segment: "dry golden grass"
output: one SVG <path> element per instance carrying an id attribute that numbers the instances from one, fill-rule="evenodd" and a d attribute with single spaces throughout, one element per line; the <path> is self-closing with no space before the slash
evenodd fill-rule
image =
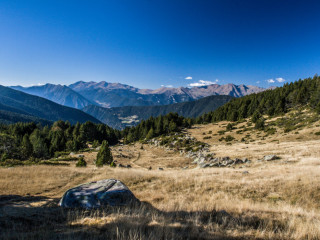
<path id="1" fill-rule="evenodd" d="M 88 168 L 77 168 L 73 166 L 32 166 L 0 169 L 0 238 L 37 239 L 52 238 L 75 239 L 213 239 L 320 239 L 320 152 L 318 147 L 320 143 L 320 136 L 307 136 L 310 132 L 319 131 L 316 122 L 313 129 L 309 128 L 299 131 L 299 134 L 290 133 L 286 135 L 281 134 L 246 144 L 239 141 L 228 145 L 213 138 L 205 141 L 211 145 L 211 150 L 219 156 L 247 157 L 254 162 L 243 168 L 220 168 L 200 169 L 192 167 L 190 160 L 176 153 L 159 148 L 144 145 L 144 149 L 140 149 L 140 144 L 129 146 L 120 146 L 113 148 L 113 154 L 118 163 L 131 164 L 131 169 L 106 167 L 97 168 L 92 164 L 96 153 L 85 153 L 88 164 Z M 139 206 L 126 208 L 104 209 L 92 211 L 67 211 L 59 209 L 56 205 L 58 200 L 67 189 L 78 184 L 106 178 L 115 178 L 124 182 L 143 203 Z M 224 127 L 211 124 L 190 129 L 190 134 L 202 140 L 202 131 L 213 131 L 212 135 Z M 271 153 L 279 155 L 282 159 L 271 162 L 258 162 L 263 156 Z M 188 170 L 182 170 L 181 166 L 190 166 Z M 165 171 L 159 171 L 157 167 L 163 167 Z M 262 133 L 255 132 L 254 138 Z M 153 166 L 153 170 L 148 170 L 148 166 Z M 249 171 L 248 175 L 242 172 Z M 232 134 L 236 135 L 234 129 Z"/>

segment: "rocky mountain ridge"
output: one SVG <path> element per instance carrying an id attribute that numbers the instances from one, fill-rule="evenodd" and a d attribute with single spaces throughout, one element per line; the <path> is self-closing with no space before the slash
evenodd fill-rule
<path id="1" fill-rule="evenodd" d="M 11 87 L 14 89 L 46 98 L 57 103 L 67 106 L 81 109 L 89 105 L 95 105 L 108 108 L 114 107 L 133 106 L 145 106 L 166 105 L 196 100 L 213 95 L 228 95 L 234 97 L 241 97 L 247 95 L 264 91 L 264 88 L 248 85 L 240 85 L 230 84 L 222 85 L 214 84 L 206 86 L 188 88 L 184 87 L 173 88 L 163 87 L 155 90 L 149 89 L 139 89 L 125 84 L 117 83 L 109 83 L 104 81 L 100 82 L 89 82 L 79 81 L 68 86 L 49 84 L 41 86 L 25 87 L 17 86 Z"/>

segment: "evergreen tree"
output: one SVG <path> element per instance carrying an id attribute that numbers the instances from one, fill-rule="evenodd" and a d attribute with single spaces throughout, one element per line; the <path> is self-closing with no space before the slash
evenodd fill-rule
<path id="1" fill-rule="evenodd" d="M 146 137 L 148 140 L 153 138 L 154 136 L 154 132 L 153 128 L 151 128 L 148 133 Z"/>
<path id="2" fill-rule="evenodd" d="M 97 155 L 96 164 L 96 166 L 100 167 L 107 164 L 111 165 L 113 162 L 113 157 L 108 143 L 105 139 L 102 143 L 101 147 Z"/>
<path id="3" fill-rule="evenodd" d="M 39 129 L 37 129 L 31 134 L 30 139 L 30 141 L 33 147 L 33 153 L 34 157 L 39 158 L 46 158 L 49 156 L 48 149 L 43 138 L 42 137 Z"/>
<path id="4" fill-rule="evenodd" d="M 23 139 L 21 145 L 21 155 L 22 159 L 27 159 L 32 155 L 33 149 L 33 148 L 28 135 L 26 133 L 23 137 Z"/>

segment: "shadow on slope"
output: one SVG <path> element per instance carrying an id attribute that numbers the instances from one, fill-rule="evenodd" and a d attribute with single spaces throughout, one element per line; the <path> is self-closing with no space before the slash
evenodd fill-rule
<path id="1" fill-rule="evenodd" d="M 275 231 L 281 231 L 281 223 L 256 217 L 244 218 L 240 216 L 235 217 L 224 211 L 173 211 L 167 212 L 158 210 L 148 203 L 142 202 L 138 205 L 128 207 L 114 208 L 107 207 L 103 209 L 93 210 L 63 209 L 57 206 L 59 199 L 51 199 L 46 197 L 36 196 L 25 197 L 14 195 L 2 195 L 0 198 L 0 238 L 3 239 L 213 239 L 258 239 L 255 237 L 242 236 L 238 237 L 230 236 L 230 231 L 237 230 L 240 236 L 242 231 L 255 230 L 266 227 L 266 224 Z"/>

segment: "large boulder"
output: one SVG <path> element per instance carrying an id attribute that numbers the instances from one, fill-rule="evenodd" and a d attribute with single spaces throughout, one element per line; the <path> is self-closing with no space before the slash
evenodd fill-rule
<path id="1" fill-rule="evenodd" d="M 80 185 L 65 192 L 59 203 L 60 207 L 71 208 L 88 208 L 86 209 L 94 208 L 98 208 L 104 206 L 121 206 L 128 205 L 135 202 L 140 202 L 129 189 L 121 181 L 114 179 L 106 179 L 98 181 L 87 183 Z"/>

